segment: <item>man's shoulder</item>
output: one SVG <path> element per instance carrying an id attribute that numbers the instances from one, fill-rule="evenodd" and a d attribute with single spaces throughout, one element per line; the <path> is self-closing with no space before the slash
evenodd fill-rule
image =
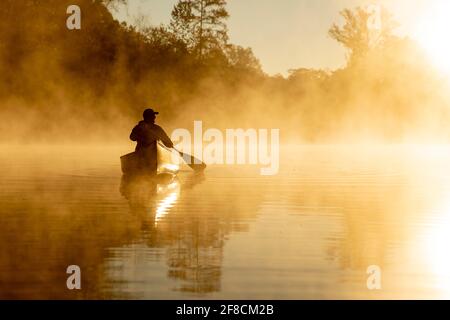
<path id="1" fill-rule="evenodd" d="M 140 127 L 145 127 L 146 125 L 147 124 L 143 121 L 140 121 L 135 127 L 135 128 Z"/>
<path id="2" fill-rule="evenodd" d="M 162 130 L 164 129 L 160 126 L 156 124 L 153 124 L 152 127 L 153 129 L 158 130 Z"/>

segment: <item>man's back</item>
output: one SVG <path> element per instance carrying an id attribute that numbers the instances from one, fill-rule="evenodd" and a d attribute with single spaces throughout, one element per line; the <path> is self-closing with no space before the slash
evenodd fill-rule
<path id="1" fill-rule="evenodd" d="M 144 121 L 140 121 L 133 129 L 130 135 L 130 139 L 137 142 L 136 151 L 142 161 L 141 168 L 152 173 L 156 173 L 157 167 L 157 141 L 160 140 L 166 147 L 173 148 L 173 143 L 162 128 L 154 123 L 155 119 L 155 114 L 152 109 L 153 117 L 147 117 Z"/>
<path id="2" fill-rule="evenodd" d="M 130 135 L 130 139 L 137 142 L 136 151 L 140 149 L 145 147 L 149 147 L 155 144 L 160 139 L 167 147 L 172 148 L 173 144 L 172 142 L 163 129 L 159 126 L 155 124 L 148 123 L 144 121 L 140 121 L 139 124 L 134 127 Z"/>

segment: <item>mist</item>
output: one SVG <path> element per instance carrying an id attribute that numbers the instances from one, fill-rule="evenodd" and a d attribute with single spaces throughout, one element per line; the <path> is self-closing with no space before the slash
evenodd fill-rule
<path id="1" fill-rule="evenodd" d="M 220 128 L 280 128 L 282 142 L 297 143 L 447 143 L 449 136 L 448 123 L 450 102 L 447 79 L 430 62 L 419 46 L 412 39 L 396 37 L 391 26 L 392 16 L 383 15 L 385 29 L 380 30 L 375 44 L 366 22 L 371 16 L 360 8 L 350 8 L 345 15 L 347 23 L 355 22 L 358 36 L 345 42 L 344 26 L 333 26 L 329 34 L 348 49 L 348 64 L 340 70 L 313 70 L 300 67 L 290 71 L 287 77 L 266 75 L 251 49 L 228 43 L 226 24 L 227 14 L 222 16 L 218 25 L 206 32 L 206 37 L 197 44 L 195 34 L 182 34 L 179 24 L 182 19 L 168 25 L 152 26 L 139 21 L 132 25 L 117 22 L 111 13 L 120 1 L 36 1 L 32 3 L 7 0 L 1 4 L 0 21 L 0 113 L 3 123 L 0 129 L 0 142 L 9 143 L 125 143 L 133 125 L 140 120 L 142 111 L 148 106 L 161 112 L 158 121 L 169 133 L 176 128 L 192 129 L 194 120 L 202 120 L 206 127 Z M 82 13 L 82 30 L 67 30 L 67 7 L 72 4 L 79 5 Z"/>

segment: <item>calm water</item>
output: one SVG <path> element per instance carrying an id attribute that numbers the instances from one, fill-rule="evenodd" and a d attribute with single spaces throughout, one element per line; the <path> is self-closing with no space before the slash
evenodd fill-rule
<path id="1" fill-rule="evenodd" d="M 129 299 L 333 299 L 450 298 L 450 149 L 425 147 L 370 147 L 283 147 L 280 174 L 274 177 L 260 177 L 258 167 L 211 166 L 203 176 L 196 176 L 186 168 L 179 174 L 179 181 L 153 196 L 145 183 L 138 188 L 124 188 L 118 158 L 130 148 L 36 148 L 3 147 L 0 159 L 0 298 Z M 66 267 L 75 264 L 82 269 L 82 291 L 66 290 Z M 368 291 L 366 268 L 376 264 L 382 269 L 382 291 Z"/>

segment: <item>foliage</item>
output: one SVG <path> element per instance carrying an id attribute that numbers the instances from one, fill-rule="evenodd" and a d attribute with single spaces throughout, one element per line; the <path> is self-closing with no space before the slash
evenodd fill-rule
<path id="1" fill-rule="evenodd" d="M 173 127 L 191 127 L 193 120 L 202 120 L 217 128 L 250 127 L 282 128 L 282 138 L 294 141 L 363 140 L 369 136 L 390 141 L 400 141 L 413 134 L 449 137 L 445 123 L 449 118 L 449 100 L 443 83 L 414 42 L 393 35 L 395 23 L 385 10 L 381 16 L 382 26 L 375 32 L 367 26 L 372 13 L 360 8 L 342 11 L 344 26 L 333 25 L 329 34 L 348 49 L 349 61 L 345 67 L 335 71 L 300 68 L 290 70 L 289 77 L 265 75 L 252 49 L 229 43 L 225 21 L 228 17 L 224 0 L 180 1 L 174 7 L 171 24 L 167 26 L 129 25 L 114 20 L 109 7 L 120 5 L 120 1 L 64 0 L 3 0 L 0 13 L 0 115 L 6 120 L 0 128 L 0 137 L 9 141 L 94 139 L 110 141 L 109 137 L 125 141 L 130 128 L 141 115 L 143 108 L 150 106 L 161 111 L 161 120 Z M 70 31 L 65 27 L 66 8 L 73 3 L 79 5 L 83 13 L 82 30 Z"/>
<path id="2" fill-rule="evenodd" d="M 223 49 L 226 47 L 228 40 L 227 28 L 225 20 L 230 16 L 225 8 L 227 0 L 179 0 L 177 4 L 175 5 L 171 14 L 172 18 L 170 25 L 171 29 L 181 40 L 187 44 L 190 49 L 196 52 L 200 58 L 218 49 Z"/>

